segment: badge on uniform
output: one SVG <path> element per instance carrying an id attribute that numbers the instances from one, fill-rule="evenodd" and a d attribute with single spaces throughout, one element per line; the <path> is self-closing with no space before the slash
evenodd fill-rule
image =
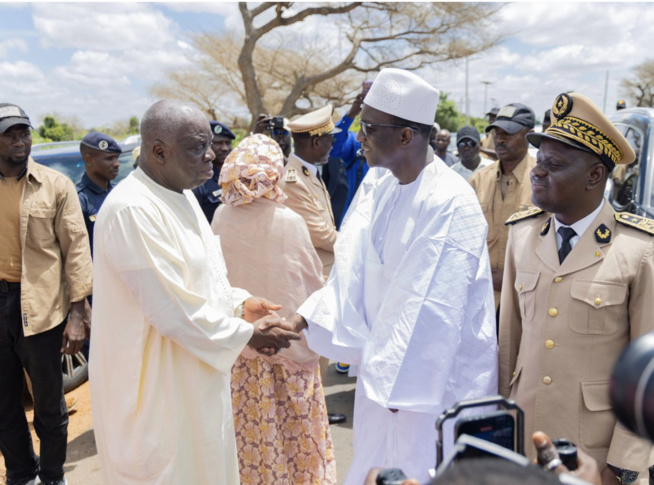
<path id="1" fill-rule="evenodd" d="M 289 183 L 293 183 L 297 182 L 297 173 L 295 168 L 291 167 L 287 170 L 285 177 L 285 182 Z"/>
<path id="2" fill-rule="evenodd" d="M 609 228 L 604 224 L 602 224 L 596 229 L 595 233 L 595 237 L 597 242 L 600 243 L 609 243 L 611 239 L 611 232 Z"/>
<path id="3" fill-rule="evenodd" d="M 309 176 L 310 174 L 309 169 L 308 171 L 307 167 L 303 166 L 302 169 L 302 171 L 305 176 Z"/>
<path id="4" fill-rule="evenodd" d="M 540 233 L 541 236 L 545 236 L 548 232 L 550 227 L 551 222 L 551 218 L 548 218 L 548 219 L 543 226 Z"/>
<path id="5" fill-rule="evenodd" d="M 97 215 L 95 214 L 89 216 L 89 220 L 92 222 L 96 222 L 97 218 Z"/>

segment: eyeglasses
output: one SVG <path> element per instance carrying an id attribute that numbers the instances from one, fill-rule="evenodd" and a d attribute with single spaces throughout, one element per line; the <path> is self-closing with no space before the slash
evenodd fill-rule
<path id="1" fill-rule="evenodd" d="M 360 120 L 361 131 L 363 132 L 364 136 L 369 137 L 369 131 L 368 131 L 370 127 L 382 127 L 403 128 L 409 128 L 418 132 L 417 128 L 405 125 L 387 124 L 378 124 L 368 123 L 364 121 Z"/>
<path id="2" fill-rule="evenodd" d="M 465 139 L 458 142 L 457 141 L 457 146 L 460 147 L 475 147 L 477 144 L 477 142 L 473 140 L 469 139 Z"/>
<path id="3" fill-rule="evenodd" d="M 271 132 L 273 136 L 288 136 L 290 133 L 290 131 L 283 129 L 272 129 Z"/>

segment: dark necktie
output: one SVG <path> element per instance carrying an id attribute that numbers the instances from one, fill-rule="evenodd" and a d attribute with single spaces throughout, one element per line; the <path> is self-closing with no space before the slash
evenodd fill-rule
<path id="1" fill-rule="evenodd" d="M 572 248 L 570 242 L 573 237 L 577 235 L 575 231 L 570 227 L 565 227 L 561 226 L 557 231 L 562 238 L 562 243 L 560 248 L 558 252 L 559 258 L 560 263 L 562 263 L 570 252 Z"/>

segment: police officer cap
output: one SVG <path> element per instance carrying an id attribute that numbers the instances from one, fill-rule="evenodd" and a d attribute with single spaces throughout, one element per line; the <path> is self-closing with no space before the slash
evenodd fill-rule
<path id="1" fill-rule="evenodd" d="M 32 128 L 29 118 L 23 109 L 16 105 L 8 103 L 0 103 L 0 134 L 5 133 L 10 128 L 15 125 L 26 125 Z"/>
<path id="2" fill-rule="evenodd" d="M 543 138 L 548 138 L 596 155 L 609 169 L 613 169 L 617 164 L 629 164 L 635 160 L 635 152 L 624 136 L 592 101 L 583 95 L 576 93 L 562 93 L 557 97 L 551 110 L 552 124 L 544 133 L 530 133 L 526 135 L 527 140 L 535 147 L 539 147 Z"/>
<path id="3" fill-rule="evenodd" d="M 85 135 L 81 142 L 81 144 L 96 150 L 108 152 L 122 153 L 122 150 L 118 143 L 111 137 L 103 133 L 92 131 Z"/>
<path id="4" fill-rule="evenodd" d="M 236 137 L 229 127 L 225 124 L 221 122 L 217 121 L 210 121 L 211 129 L 213 134 L 216 135 L 223 136 L 230 139 L 234 140 Z"/>

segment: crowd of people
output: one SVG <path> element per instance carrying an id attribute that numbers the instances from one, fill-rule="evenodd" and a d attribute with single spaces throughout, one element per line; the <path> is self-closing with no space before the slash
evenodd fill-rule
<path id="1" fill-rule="evenodd" d="M 589 99 L 578 93 L 560 94 L 545 115 L 548 125 L 537 134 L 533 109 L 516 102 L 491 111 L 484 138 L 473 125 L 456 131 L 457 156 L 448 150 L 453 134 L 434 123 L 439 91 L 414 73 L 389 67 L 365 85 L 345 116 L 336 123 L 330 104 L 292 120 L 263 114 L 254 121 L 252 133 L 233 147 L 236 136 L 226 123 L 207 119 L 200 110 L 174 100 L 157 101 L 142 116 L 138 168 L 116 186 L 121 146 L 104 133 L 89 132 L 79 145 L 86 169 L 76 188 L 67 177 L 31 160 L 31 119 L 18 105 L 0 103 L 0 389 L 0 447 L 7 470 L 7 485 L 63 485 L 68 421 L 61 374 L 61 353 L 78 353 L 89 340 L 90 383 L 95 435 L 103 484 L 337 484 L 337 470 L 330 426 L 349 417 L 327 412 L 323 386 L 330 359 L 357 378 L 354 409 L 353 458 L 345 484 L 369 484 L 375 467 L 400 467 L 414 483 L 426 483 L 435 461 L 436 418 L 457 402 L 499 394 L 514 399 L 525 413 L 526 457 L 536 460 L 551 443 L 536 432 L 569 439 L 593 465 L 598 484 L 630 483 L 647 473 L 652 446 L 616 423 L 609 400 L 610 371 L 620 352 L 634 339 L 654 329 L 654 220 L 615 211 L 604 198 L 605 187 L 615 168 L 633 163 L 637 155 L 625 137 Z M 23 406 L 24 371 L 33 385 L 34 429 L 41 441 L 39 456 L 35 455 Z M 449 483 L 466 483 L 465 473 L 453 472 Z M 543 463 L 550 470 L 561 464 L 554 457 Z M 359 132 L 349 131 L 358 117 Z"/>

